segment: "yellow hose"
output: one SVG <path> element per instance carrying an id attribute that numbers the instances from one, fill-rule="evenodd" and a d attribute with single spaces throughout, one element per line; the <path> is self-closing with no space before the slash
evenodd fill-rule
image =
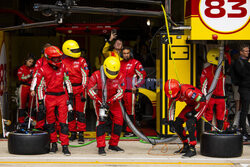
<path id="1" fill-rule="evenodd" d="M 171 43 L 169 31 L 168 22 L 165 9 L 163 5 L 161 4 L 162 9 L 164 14 L 164 16 L 166 27 L 167 35 L 169 43 L 170 55 L 172 52 L 171 53 L 172 48 L 172 44 Z M 180 81 L 179 79 L 177 70 L 174 57 L 172 54 L 173 64 L 174 62 L 174 68 L 177 80 Z"/>

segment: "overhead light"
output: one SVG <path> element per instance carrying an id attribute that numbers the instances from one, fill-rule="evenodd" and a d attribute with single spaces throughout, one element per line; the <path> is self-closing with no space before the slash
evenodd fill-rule
<path id="1" fill-rule="evenodd" d="M 151 23 L 150 18 L 149 20 L 148 18 L 146 23 L 148 27 L 149 25 L 150 27 Z"/>

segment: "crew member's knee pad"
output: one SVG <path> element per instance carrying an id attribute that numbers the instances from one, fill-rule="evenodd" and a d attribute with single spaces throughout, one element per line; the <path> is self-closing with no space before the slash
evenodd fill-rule
<path id="1" fill-rule="evenodd" d="M 62 134 L 68 135 L 68 125 L 65 123 L 60 123 L 61 131 Z"/>
<path id="2" fill-rule="evenodd" d="M 97 128 L 96 133 L 97 137 L 101 136 L 105 134 L 105 129 L 106 125 L 105 124 L 101 124 L 97 126 Z"/>
<path id="3" fill-rule="evenodd" d="M 53 122 L 52 124 L 48 124 L 47 126 L 49 134 L 50 133 L 51 134 L 55 132 L 55 124 Z"/>
<path id="4" fill-rule="evenodd" d="M 217 120 L 217 125 L 218 129 L 222 130 L 223 129 L 224 121 L 222 120 Z"/>
<path id="5" fill-rule="evenodd" d="M 192 129 L 195 128 L 196 124 L 196 119 L 194 117 L 189 119 L 186 121 L 186 124 L 188 129 Z"/>
<path id="6" fill-rule="evenodd" d="M 68 112 L 68 122 L 70 122 L 74 120 L 75 120 L 74 115 L 75 111 L 71 111 L 73 112 Z"/>
<path id="7" fill-rule="evenodd" d="M 180 126 L 181 128 L 184 123 L 184 120 L 178 117 L 177 117 L 174 123 L 174 126 L 176 130 L 180 128 Z"/>
<path id="8" fill-rule="evenodd" d="M 114 124 L 114 126 L 113 133 L 119 136 L 120 136 L 122 130 L 122 126 L 117 124 Z"/>
<path id="9" fill-rule="evenodd" d="M 86 121 L 85 116 L 86 115 L 82 112 L 77 111 L 76 114 L 77 112 L 77 120 L 82 123 L 85 123 Z"/>

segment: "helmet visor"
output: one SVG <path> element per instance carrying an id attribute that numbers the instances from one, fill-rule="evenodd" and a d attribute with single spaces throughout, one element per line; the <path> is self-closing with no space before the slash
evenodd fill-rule
<path id="1" fill-rule="evenodd" d="M 60 63 L 62 61 L 62 57 L 53 57 L 55 58 L 51 58 L 51 62 L 52 61 L 56 63 Z"/>
<path id="2" fill-rule="evenodd" d="M 79 48 L 77 49 L 71 49 L 69 50 L 73 53 L 77 53 L 81 52 L 81 49 Z"/>
<path id="3" fill-rule="evenodd" d="M 120 72 L 118 71 L 111 71 L 108 69 L 106 69 L 107 73 L 111 75 L 116 75 Z"/>

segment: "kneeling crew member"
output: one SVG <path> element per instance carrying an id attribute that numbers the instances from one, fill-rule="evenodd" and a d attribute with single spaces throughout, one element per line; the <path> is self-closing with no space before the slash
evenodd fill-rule
<path id="1" fill-rule="evenodd" d="M 60 139 L 63 150 L 62 151 L 66 156 L 71 154 L 68 149 L 69 142 L 68 133 L 68 125 L 66 124 L 67 118 L 67 111 L 68 113 L 67 104 L 67 98 L 65 92 L 64 84 L 66 85 L 69 96 L 69 104 L 73 104 L 73 98 L 72 87 L 67 75 L 66 74 L 66 69 L 62 62 L 62 56 L 63 54 L 59 48 L 55 46 L 51 46 L 45 49 L 45 56 L 48 63 L 39 69 L 37 75 L 37 83 L 38 87 L 37 89 L 39 100 L 39 111 L 45 112 L 45 106 L 46 108 L 46 118 L 48 125 L 48 130 L 50 135 L 50 139 L 52 144 L 52 149 L 51 147 L 50 152 L 54 153 L 58 150 L 57 145 L 57 134 L 55 129 L 56 117 L 55 110 L 58 109 L 58 120 L 60 127 L 59 139 Z M 43 94 L 44 86 L 46 91 L 45 93 L 46 95 L 44 100 Z"/>
<path id="2" fill-rule="evenodd" d="M 122 99 L 125 87 L 124 76 L 120 71 L 119 73 L 120 67 L 120 62 L 117 58 L 110 56 L 105 60 L 103 65 L 100 70 L 94 72 L 89 80 L 88 89 L 88 94 L 93 101 L 94 99 L 94 105 L 97 116 L 97 122 L 96 135 L 98 151 L 99 155 L 106 155 L 105 148 L 106 144 L 105 143 L 105 131 L 106 121 L 108 114 L 102 111 L 110 110 L 110 115 L 112 122 L 112 128 L 111 137 L 109 143 L 109 150 L 117 151 L 125 151 L 119 147 L 118 148 L 118 144 L 121 132 L 122 131 L 123 119 L 121 108 L 119 101 Z"/>
<path id="3" fill-rule="evenodd" d="M 170 127 L 170 131 L 173 133 L 176 131 L 182 141 L 184 145 L 185 146 L 181 149 L 175 152 L 176 153 L 186 153 L 182 156 L 187 157 L 191 157 L 195 155 L 196 155 L 195 145 L 197 144 L 196 135 L 196 124 L 197 120 L 199 120 L 203 113 L 203 110 L 200 110 L 206 105 L 206 101 L 205 97 L 199 89 L 194 87 L 194 86 L 187 84 L 180 84 L 177 80 L 173 79 L 171 79 L 166 82 L 165 87 L 165 91 L 166 95 L 169 99 L 169 100 L 168 123 Z M 184 102 L 187 104 L 177 117 L 175 121 L 174 122 L 175 109 L 175 105 L 176 101 Z M 186 134 L 186 132 L 183 127 L 184 122 L 186 122 L 188 132 L 189 132 L 189 143 L 188 145 L 188 140 Z"/>

